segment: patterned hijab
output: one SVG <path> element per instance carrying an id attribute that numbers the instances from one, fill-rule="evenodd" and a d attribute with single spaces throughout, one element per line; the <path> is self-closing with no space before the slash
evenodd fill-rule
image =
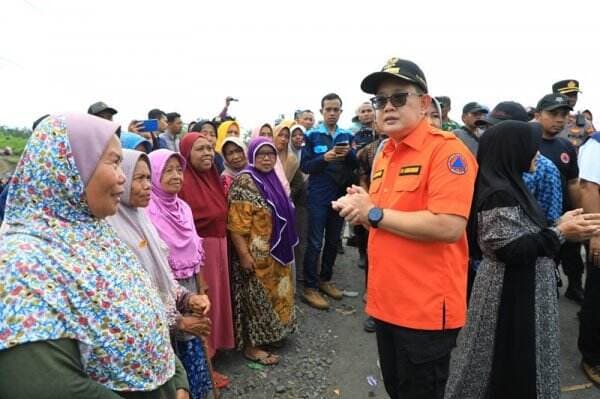
<path id="1" fill-rule="evenodd" d="M 262 172 L 254 166 L 256 155 L 259 149 L 266 146 L 270 147 L 277 153 L 276 149 L 270 138 L 264 137 L 258 137 L 251 140 L 247 150 L 248 166 L 240 173 L 248 173 L 254 181 L 263 197 L 272 209 L 272 231 L 270 245 L 270 253 L 278 262 L 284 265 L 290 264 L 294 259 L 294 253 L 293 249 L 298 243 L 298 237 L 295 231 L 295 215 L 294 208 L 279 179 L 274 169 L 267 173 Z"/>
<path id="2" fill-rule="evenodd" d="M 93 116 L 80 114 L 50 117 L 41 122 L 31 136 L 11 181 L 6 219 L 10 226 L 0 243 L 0 350 L 31 342 L 68 338 L 79 342 L 84 371 L 93 380 L 115 391 L 147 391 L 157 389 L 174 375 L 175 359 L 171 346 L 165 312 L 149 278 L 133 254 L 106 221 L 93 216 L 85 200 L 85 188 L 118 125 Z"/>
<path id="3" fill-rule="evenodd" d="M 122 168 L 127 179 L 117 215 L 107 217 L 108 222 L 112 225 L 122 241 L 124 241 L 136 255 L 157 289 L 161 299 L 167 309 L 175 308 L 176 300 L 175 295 L 176 287 L 171 270 L 167 261 L 168 247 L 160 238 L 156 230 L 142 209 L 132 207 L 130 201 L 131 188 L 137 163 L 141 160 L 146 162 L 150 165 L 147 155 L 138 151 L 124 149 Z"/>
<path id="4" fill-rule="evenodd" d="M 161 178 L 167 163 L 170 158 L 177 156 L 184 170 L 186 166 L 186 160 L 179 154 L 166 149 L 161 149 L 152 152 L 149 157 L 151 163 L 152 183 L 152 189 L 151 200 L 146 212 L 162 239 L 169 247 L 168 261 L 176 279 L 189 278 L 200 271 L 200 266 L 204 260 L 204 253 L 201 239 L 196 232 L 192 211 L 189 205 L 175 194 L 168 193 L 162 189 Z"/>

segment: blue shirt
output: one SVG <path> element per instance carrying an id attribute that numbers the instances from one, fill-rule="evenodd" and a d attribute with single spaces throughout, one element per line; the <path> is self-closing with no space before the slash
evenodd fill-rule
<path id="1" fill-rule="evenodd" d="M 174 152 L 180 152 L 180 140 L 178 136 L 173 135 L 169 132 L 164 132 L 159 135 L 159 139 L 163 139 L 163 143 L 160 144 L 162 145 L 166 145 L 166 148 Z"/>
<path id="2" fill-rule="evenodd" d="M 549 224 L 552 225 L 559 219 L 563 212 L 562 206 L 563 202 L 563 198 L 561 178 L 560 172 L 554 163 L 540 153 L 536 160 L 536 169 L 534 173 L 523 173 L 523 179 L 526 185 L 537 200 L 544 213 Z"/>
<path id="3" fill-rule="evenodd" d="M 330 135 L 325 125 L 322 123 L 316 127 L 308 131 L 305 135 L 305 145 L 302 151 L 301 162 L 301 168 L 303 172 L 309 175 L 308 185 L 309 201 L 311 197 L 317 198 L 324 203 L 328 203 L 333 199 L 337 199 L 342 191 L 349 185 L 352 184 L 353 172 L 358 166 L 355 149 L 353 148 L 354 140 L 353 134 L 348 130 L 337 127 L 333 134 Z M 341 142 L 348 142 L 351 150 L 343 160 L 328 162 L 324 160 L 324 154 L 333 148 L 335 144 Z"/>

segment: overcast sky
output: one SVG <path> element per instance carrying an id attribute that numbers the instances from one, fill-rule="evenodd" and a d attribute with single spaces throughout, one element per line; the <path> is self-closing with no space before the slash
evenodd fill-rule
<path id="1" fill-rule="evenodd" d="M 391 56 L 414 60 L 424 70 L 431 94 L 452 97 L 452 118 L 460 121 L 461 106 L 474 99 L 490 107 L 503 100 L 517 100 L 527 107 L 551 91 L 551 83 L 561 79 L 579 79 L 582 89 L 577 109 L 591 108 L 600 119 L 600 75 L 597 59 L 600 34 L 598 16 L 585 1 L 442 1 L 345 1 L 323 0 L 316 1 L 158 0 L 0 0 L 0 125 L 27 126 L 40 115 L 63 111 L 86 111 L 90 104 L 101 99 L 118 110 L 115 120 L 122 122 L 145 118 L 147 111 L 155 107 L 181 113 L 184 121 L 218 114 L 228 94 L 240 99 L 230 110 L 247 129 L 283 113 L 290 117 L 296 108 L 309 108 L 318 112 L 320 97 L 329 92 L 337 92 L 344 101 L 343 125 L 348 125 L 356 107 L 370 97 L 360 91 L 360 81 L 369 73 L 380 69 Z"/>

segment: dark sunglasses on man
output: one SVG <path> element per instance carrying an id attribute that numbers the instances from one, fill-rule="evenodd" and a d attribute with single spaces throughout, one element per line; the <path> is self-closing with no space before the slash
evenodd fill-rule
<path id="1" fill-rule="evenodd" d="M 389 96 L 378 95 L 371 98 L 370 101 L 374 109 L 379 110 L 383 109 L 386 105 L 389 100 L 394 107 L 401 107 L 405 105 L 409 96 L 421 97 L 423 94 L 404 92 L 399 92 L 393 94 Z"/>

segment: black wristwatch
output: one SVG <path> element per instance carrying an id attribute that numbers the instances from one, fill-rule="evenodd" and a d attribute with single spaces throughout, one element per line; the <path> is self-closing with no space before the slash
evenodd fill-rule
<path id="1" fill-rule="evenodd" d="M 383 218 L 384 214 L 383 213 L 383 209 L 378 207 L 374 207 L 369 210 L 368 215 L 368 220 L 371 226 L 375 228 L 377 228 L 379 223 L 380 223 Z"/>

